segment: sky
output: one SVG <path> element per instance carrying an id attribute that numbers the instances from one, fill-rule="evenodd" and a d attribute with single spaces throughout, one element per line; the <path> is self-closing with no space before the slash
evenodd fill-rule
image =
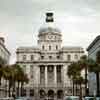
<path id="1" fill-rule="evenodd" d="M 39 28 L 45 23 L 45 13 L 49 11 L 52 11 L 54 14 L 54 19 L 56 23 L 59 27 L 61 31 L 63 41 L 62 45 L 67 46 L 80 46 L 84 48 L 85 50 L 94 39 L 94 38 L 100 34 L 100 0 L 0 0 L 0 36 L 5 38 L 5 44 L 11 53 L 11 58 L 10 63 L 14 63 L 16 60 L 16 49 L 21 46 L 35 46 L 37 45 L 38 33 Z"/>

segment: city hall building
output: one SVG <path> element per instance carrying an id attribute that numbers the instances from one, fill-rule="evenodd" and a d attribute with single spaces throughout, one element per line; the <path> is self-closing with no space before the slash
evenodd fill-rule
<path id="1" fill-rule="evenodd" d="M 24 87 L 25 91 L 24 92 L 26 91 L 25 95 L 29 96 L 33 96 L 33 98 L 42 99 L 54 99 L 52 98 L 62 99 L 64 95 L 72 95 L 72 83 L 70 79 L 68 78 L 67 74 L 67 70 L 68 66 L 72 61 L 76 61 L 79 60 L 82 55 L 84 55 L 84 51 L 83 48 L 79 47 L 68 47 L 66 46 L 62 47 L 62 35 L 60 29 L 57 28 L 54 23 L 53 14 L 53 13 L 48 12 L 50 13 L 46 13 L 46 18 L 45 25 L 39 29 L 37 45 L 37 47 L 31 46 L 33 47 L 21 47 L 17 48 L 16 54 L 17 58 L 17 62 L 23 69 L 27 74 L 29 79 L 29 83 Z"/>

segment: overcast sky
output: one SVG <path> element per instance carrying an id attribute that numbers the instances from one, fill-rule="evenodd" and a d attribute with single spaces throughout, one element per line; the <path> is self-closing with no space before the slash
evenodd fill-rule
<path id="1" fill-rule="evenodd" d="M 15 56 L 15 52 L 17 47 L 22 46 L 36 46 L 37 44 L 37 37 L 40 26 L 42 26 L 45 20 L 45 13 L 48 11 L 53 11 L 54 13 L 54 17 L 57 24 L 61 30 L 62 31 L 63 45 L 68 46 L 82 46 L 83 48 L 87 48 L 87 47 L 100 32 L 100 0 L 0 0 L 0 36 L 4 36 L 6 41 L 5 43 L 10 51 L 12 55 L 11 58 L 11 63 L 14 63 L 16 57 Z"/>

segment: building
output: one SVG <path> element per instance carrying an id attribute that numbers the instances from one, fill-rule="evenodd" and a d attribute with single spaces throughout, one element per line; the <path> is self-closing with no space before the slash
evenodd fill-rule
<path id="1" fill-rule="evenodd" d="M 5 43 L 5 41 L 3 37 L 0 37 L 0 56 L 5 62 L 5 64 L 9 64 L 10 57 L 10 53 L 6 47 L 4 43 Z"/>
<path id="2" fill-rule="evenodd" d="M 93 41 L 88 47 L 87 49 L 88 53 L 88 57 L 94 59 L 92 60 L 96 60 L 96 55 L 99 50 L 100 52 L 100 35 L 96 37 Z M 96 77 L 95 73 L 91 72 L 93 73 L 89 73 L 88 77 L 89 75 L 89 94 L 91 95 L 95 95 L 97 90 L 96 83 Z"/>
<path id="3" fill-rule="evenodd" d="M 25 86 L 26 91 L 30 91 L 31 92 L 26 92 L 26 95 L 30 95 L 34 97 L 35 99 L 37 96 L 38 100 L 40 98 L 57 98 L 61 99 L 63 96 L 64 95 L 71 95 L 72 93 L 72 84 L 70 79 L 68 78 L 67 73 L 67 68 L 69 64 L 73 61 L 76 61 L 80 59 L 80 58 L 84 53 L 84 52 L 83 48 L 79 47 L 63 47 L 61 46 L 62 42 L 62 35 L 60 30 L 58 29 L 60 28 L 55 27 L 53 16 L 53 13 L 46 13 L 46 21 L 44 26 L 39 29 L 38 40 L 38 42 L 37 47 L 19 47 L 16 52 L 17 58 L 17 62 L 23 69 L 27 74 L 30 80 L 28 85 Z"/>
<path id="4" fill-rule="evenodd" d="M 5 45 L 5 41 L 3 37 L 0 37 L 0 58 L 3 59 L 3 60 L 5 64 L 9 64 L 10 57 L 10 53 L 6 47 Z M 2 78 L 0 89 L 0 97 L 2 97 L 7 96 L 5 94 L 5 90 L 6 88 L 4 82 L 4 80 Z M 1 61 L 0 63 L 2 63 Z"/>

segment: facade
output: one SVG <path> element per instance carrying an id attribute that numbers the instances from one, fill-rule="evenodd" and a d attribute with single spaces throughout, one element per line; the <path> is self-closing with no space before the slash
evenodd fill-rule
<path id="1" fill-rule="evenodd" d="M 0 58 L 2 58 L 4 60 L 5 64 L 9 64 L 10 54 L 10 53 L 6 47 L 4 43 L 5 41 L 3 37 L 0 37 Z M 2 78 L 0 89 L 0 97 L 2 97 L 6 96 L 5 93 L 5 87 L 4 80 Z"/>
<path id="2" fill-rule="evenodd" d="M 5 41 L 3 37 L 0 37 L 0 56 L 3 60 L 4 58 L 5 64 L 8 64 L 9 62 L 10 57 L 10 53 L 6 47 L 4 43 Z"/>
<path id="3" fill-rule="evenodd" d="M 92 60 L 96 60 L 96 55 L 99 50 L 100 52 L 100 36 L 97 36 L 93 41 L 88 47 L 87 49 L 88 53 L 88 57 L 94 59 Z M 91 72 L 93 73 L 89 73 L 88 77 L 89 75 L 89 94 L 91 95 L 95 95 L 96 93 L 97 88 L 96 87 L 96 77 L 95 73 Z"/>
<path id="4" fill-rule="evenodd" d="M 17 62 L 23 69 L 27 74 L 30 80 L 28 85 L 25 86 L 26 91 L 30 91 L 25 93 L 27 94 L 25 95 L 30 95 L 34 97 L 32 98 L 38 98 L 36 99 L 43 98 L 55 98 L 62 99 L 63 95 L 71 95 L 72 93 L 72 84 L 70 79 L 68 78 L 67 73 L 67 68 L 69 64 L 73 61 L 76 61 L 80 59 L 80 58 L 84 53 L 84 52 L 83 48 L 79 47 L 65 47 L 67 46 L 62 47 L 62 36 L 61 31 L 57 28 L 55 26 L 53 17 L 53 13 L 47 13 L 46 16 L 46 22 L 44 26 L 40 28 L 38 36 L 38 42 L 37 47 L 19 47 L 16 52 L 17 58 Z"/>

